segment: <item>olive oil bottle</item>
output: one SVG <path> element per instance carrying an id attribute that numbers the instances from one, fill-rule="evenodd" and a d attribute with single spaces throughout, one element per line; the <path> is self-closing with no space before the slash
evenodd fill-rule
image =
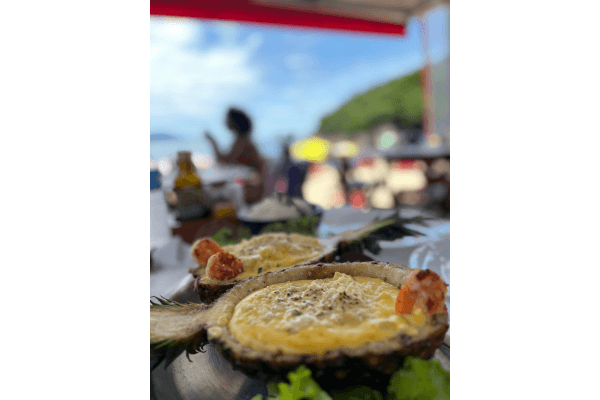
<path id="1" fill-rule="evenodd" d="M 192 161 L 191 152 L 187 151 L 180 151 L 177 155 L 178 173 L 175 179 L 173 190 L 175 197 L 176 219 L 180 221 L 204 218 L 210 214 L 210 202 L 208 197 L 204 190 L 202 182 Z"/>
<path id="2" fill-rule="evenodd" d="M 202 189 L 202 183 L 200 178 L 197 173 L 196 169 L 192 161 L 191 156 L 191 152 L 187 151 L 180 151 L 177 155 L 177 163 L 179 168 L 179 172 L 175 180 L 174 185 L 174 189 L 176 192 L 182 189 L 187 188 L 191 188 Z"/>

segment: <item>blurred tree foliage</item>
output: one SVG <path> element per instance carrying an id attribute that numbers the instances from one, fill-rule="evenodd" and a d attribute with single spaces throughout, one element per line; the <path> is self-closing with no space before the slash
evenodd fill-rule
<path id="1" fill-rule="evenodd" d="M 423 102 L 420 75 L 420 71 L 394 80 L 386 84 L 377 87 L 367 92 L 354 97 L 336 111 L 322 118 L 319 130 L 323 134 L 345 134 L 350 136 L 359 131 L 369 131 L 382 122 L 394 122 L 399 129 L 420 129 L 422 125 L 423 109 Z"/>

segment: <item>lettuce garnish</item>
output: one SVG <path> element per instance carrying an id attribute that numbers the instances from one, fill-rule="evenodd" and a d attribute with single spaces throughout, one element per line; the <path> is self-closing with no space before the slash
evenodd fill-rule
<path id="1" fill-rule="evenodd" d="M 408 357 L 402 368 L 394 373 L 391 378 L 388 388 L 389 398 L 393 400 L 411 400 L 415 399 L 440 400 L 450 399 L 450 375 L 448 371 L 444 370 L 438 360 L 432 359 L 428 361 L 413 357 Z"/>
<path id="2" fill-rule="evenodd" d="M 288 374 L 290 384 L 282 383 L 272 383 L 268 385 L 269 395 L 265 400 L 380 400 L 388 399 L 393 400 L 448 400 L 450 396 L 450 375 L 448 371 L 444 370 L 437 359 L 425 360 L 414 357 L 407 357 L 403 367 L 392 375 L 387 394 L 383 394 L 376 390 L 365 386 L 351 389 L 346 392 L 338 394 L 332 397 L 320 388 L 318 384 L 312 379 L 310 370 L 303 365 Z M 256 395 L 251 400 L 263 400 L 263 395 Z"/>
<path id="3" fill-rule="evenodd" d="M 298 400 L 302 399 L 317 400 L 333 400 L 325 391 L 324 392 L 311 377 L 311 371 L 304 366 L 301 366 L 294 371 L 288 374 L 288 378 L 291 384 L 281 383 L 271 383 L 268 388 L 269 390 L 269 395 L 266 400 Z M 252 398 L 252 400 L 262 400 L 262 395 L 257 395 Z"/>

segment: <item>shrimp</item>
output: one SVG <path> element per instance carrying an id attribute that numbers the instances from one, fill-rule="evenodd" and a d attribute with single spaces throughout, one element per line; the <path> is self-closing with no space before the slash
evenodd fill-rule
<path id="1" fill-rule="evenodd" d="M 206 274 L 210 279 L 225 280 L 232 279 L 243 271 L 243 266 L 242 261 L 237 258 L 232 254 L 224 251 L 220 251 L 210 257 L 208 260 L 206 268 Z"/>
<path id="2" fill-rule="evenodd" d="M 196 241 L 192 244 L 191 251 L 191 257 L 197 264 L 202 265 L 206 265 L 210 257 L 215 254 L 222 250 L 221 246 L 217 242 L 210 238 L 203 238 Z"/>
<path id="3" fill-rule="evenodd" d="M 414 308 L 419 308 L 425 313 L 430 315 L 435 313 L 446 312 L 445 298 L 447 290 L 447 285 L 438 274 L 430 270 L 422 270 L 416 269 L 410 272 L 404 283 L 401 287 L 396 301 L 395 310 L 397 314 L 407 314 L 412 312 Z"/>

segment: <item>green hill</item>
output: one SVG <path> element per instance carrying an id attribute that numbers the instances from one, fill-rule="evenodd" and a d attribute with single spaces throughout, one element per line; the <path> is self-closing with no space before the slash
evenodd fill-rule
<path id="1" fill-rule="evenodd" d="M 401 129 L 420 128 L 422 124 L 423 106 L 422 93 L 419 70 L 416 72 L 375 88 L 365 93 L 356 96 L 336 111 L 322 118 L 319 130 L 323 135 L 340 133 L 351 136 L 358 131 L 369 131 L 381 122 L 393 121 Z"/>

